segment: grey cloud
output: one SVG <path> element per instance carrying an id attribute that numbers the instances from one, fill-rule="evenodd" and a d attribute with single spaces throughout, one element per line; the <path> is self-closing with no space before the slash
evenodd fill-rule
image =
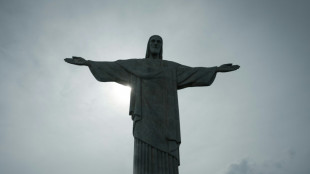
<path id="1" fill-rule="evenodd" d="M 290 149 L 286 151 L 281 154 L 278 155 L 277 158 L 273 159 L 263 160 L 259 162 L 256 160 L 249 158 L 245 158 L 236 163 L 234 163 L 230 164 L 225 173 L 226 174 L 283 174 L 300 173 L 305 174 L 309 172 L 309 168 L 306 163 L 307 160 L 308 162 L 309 157 L 306 153 L 301 155 L 295 155 L 297 154 L 295 150 L 292 148 L 288 148 Z"/>
<path id="2" fill-rule="evenodd" d="M 245 159 L 243 160 L 238 164 L 231 164 L 227 173 L 228 174 L 256 174 L 252 165 L 250 165 L 248 160 Z"/>

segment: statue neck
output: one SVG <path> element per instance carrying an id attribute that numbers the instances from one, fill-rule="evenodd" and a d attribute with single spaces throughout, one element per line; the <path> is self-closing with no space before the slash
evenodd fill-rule
<path id="1" fill-rule="evenodd" d="M 159 54 L 155 53 L 151 54 L 150 54 L 149 58 L 152 59 L 160 59 L 160 58 Z"/>

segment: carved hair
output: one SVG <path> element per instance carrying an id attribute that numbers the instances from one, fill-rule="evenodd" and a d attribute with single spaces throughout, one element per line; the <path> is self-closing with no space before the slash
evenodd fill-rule
<path id="1" fill-rule="evenodd" d="M 163 59 L 162 54 L 163 56 L 163 42 L 162 38 L 158 35 L 154 35 L 150 37 L 148 41 L 147 47 L 146 54 L 145 58 L 149 58 L 150 56 L 150 42 L 153 36 L 154 37 L 159 37 L 160 38 L 162 42 L 160 50 L 159 57 L 161 59 Z"/>

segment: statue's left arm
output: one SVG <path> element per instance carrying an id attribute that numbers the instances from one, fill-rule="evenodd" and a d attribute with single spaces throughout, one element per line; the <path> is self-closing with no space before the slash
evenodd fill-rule
<path id="1" fill-rule="evenodd" d="M 190 67 L 182 65 L 177 66 L 177 87 L 178 89 L 182 89 L 188 87 L 204 86 L 208 86 L 212 84 L 216 76 L 217 72 L 228 72 L 236 70 L 241 66 L 229 64 L 225 64 L 218 67 Z"/>

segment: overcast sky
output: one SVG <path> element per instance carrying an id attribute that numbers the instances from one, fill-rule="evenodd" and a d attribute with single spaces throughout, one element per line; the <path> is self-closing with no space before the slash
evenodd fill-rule
<path id="1" fill-rule="evenodd" d="M 161 0 L 151 1 L 123 1 L 39 0 L 0 0 L 0 96 L 0 174 L 119 174 L 132 173 L 133 153 L 132 120 L 128 115 L 129 105 L 129 90 L 115 83 L 101 83 L 95 80 L 87 67 L 80 67 L 67 64 L 62 60 L 67 57 L 80 56 L 90 60 L 107 61 L 144 57 L 148 38 L 154 34 L 162 35 L 164 43 L 163 58 L 190 66 L 218 66 L 225 63 L 239 64 L 241 68 L 235 72 L 218 74 L 214 83 L 209 87 L 189 88 L 179 91 L 179 97 L 182 143 L 180 149 L 181 165 L 179 169 L 181 174 L 310 174 L 310 91 L 309 65 L 310 61 L 310 5 L 309 1 L 293 0 L 261 0 L 253 1 L 245 0 L 165 1 Z"/>

